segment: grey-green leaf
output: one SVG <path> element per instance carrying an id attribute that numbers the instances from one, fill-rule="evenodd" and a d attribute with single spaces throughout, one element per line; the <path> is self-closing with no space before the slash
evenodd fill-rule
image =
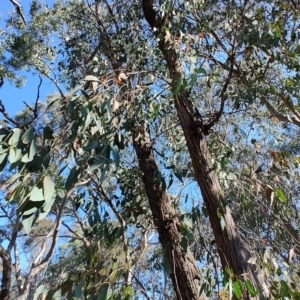
<path id="1" fill-rule="evenodd" d="M 51 201 L 54 195 L 55 191 L 55 187 L 54 183 L 50 177 L 49 176 L 45 176 L 43 182 L 44 197 L 46 202 Z"/>
<path id="2" fill-rule="evenodd" d="M 35 215 L 34 217 L 34 214 L 31 215 L 31 216 L 25 219 L 23 219 L 22 223 L 25 231 L 29 236 L 29 234 L 31 230 Z"/>
<path id="3" fill-rule="evenodd" d="M 35 135 L 35 129 L 32 127 L 31 127 L 23 134 L 22 138 L 22 142 L 25 144 L 29 144 L 33 139 Z"/>
<path id="4" fill-rule="evenodd" d="M 18 147 L 14 147 L 16 146 L 10 148 L 9 157 L 10 163 L 12 164 L 20 160 L 22 156 L 22 152 L 21 149 L 17 148 Z"/>
<path id="5" fill-rule="evenodd" d="M 13 128 L 13 134 L 10 138 L 8 142 L 9 145 L 14 145 L 18 143 L 22 134 L 23 134 L 24 130 L 19 128 L 15 128 L 14 130 Z"/>
<path id="6" fill-rule="evenodd" d="M 42 188 L 34 187 L 31 192 L 30 195 L 30 200 L 33 201 L 40 201 L 45 200 L 43 193 L 43 189 Z"/>

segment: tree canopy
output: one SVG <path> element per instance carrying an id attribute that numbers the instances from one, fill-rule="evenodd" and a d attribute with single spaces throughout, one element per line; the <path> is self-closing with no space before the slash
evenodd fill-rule
<path id="1" fill-rule="evenodd" d="M 17 89 L 26 84 L 26 77 L 39 76 L 40 83 L 32 94 L 32 103 L 26 103 L 15 116 L 9 115 L 1 99 L 0 157 L 1 183 L 0 225 L 2 269 L 0 299 L 170 299 L 300 299 L 299 175 L 300 151 L 298 135 L 300 124 L 300 26 L 299 5 L 296 1 L 256 0 L 233 1 L 177 0 L 130 0 L 126 2 L 101 0 L 65 0 L 47 1 L 33 0 L 22 7 L 17 1 L 10 0 L 13 5 L 0 34 L 0 84 L 13 83 Z M 57 89 L 45 99 L 40 99 L 40 87 L 46 78 Z"/>

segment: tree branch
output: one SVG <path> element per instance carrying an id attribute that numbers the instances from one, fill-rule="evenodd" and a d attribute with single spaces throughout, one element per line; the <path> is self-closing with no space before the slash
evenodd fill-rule
<path id="1" fill-rule="evenodd" d="M 15 6 L 17 14 L 20 16 L 25 25 L 27 24 L 23 13 L 20 5 L 17 1 L 13 0 L 8 0 Z"/>
<path id="2" fill-rule="evenodd" d="M 260 98 L 261 102 L 265 105 L 271 114 L 279 120 L 284 122 L 288 122 L 298 126 L 300 127 L 300 121 L 299 121 L 294 117 L 285 116 L 277 111 L 268 101 L 264 96 L 261 96 Z"/>
<path id="3" fill-rule="evenodd" d="M 14 119 L 9 116 L 1 99 L 0 102 L 0 113 L 2 113 L 5 118 L 12 123 L 18 127 L 19 127 L 19 122 L 15 121 Z"/>

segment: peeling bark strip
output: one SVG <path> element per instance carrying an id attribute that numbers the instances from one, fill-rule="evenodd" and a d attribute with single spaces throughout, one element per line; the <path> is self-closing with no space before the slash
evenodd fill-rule
<path id="1" fill-rule="evenodd" d="M 250 253 L 242 242 L 240 235 L 236 227 L 229 208 L 227 207 L 223 216 L 225 221 L 226 227 L 222 229 L 218 212 L 222 198 L 222 192 L 218 179 L 211 162 L 211 157 L 205 137 L 205 128 L 201 116 L 196 108 L 189 98 L 187 93 L 181 88 L 175 99 L 175 105 L 184 133 L 188 149 L 193 166 L 196 178 L 201 190 L 204 202 L 206 206 L 218 249 L 219 254 L 224 272 L 226 272 L 226 268 L 230 268 L 237 277 L 250 279 L 253 285 L 257 287 L 258 282 L 251 267 L 247 262 L 250 257 Z M 178 80 L 183 78 L 182 66 L 175 50 L 164 38 L 164 29 L 168 22 L 167 16 L 161 19 L 153 8 L 154 0 L 143 0 L 142 4 L 145 17 L 152 29 L 157 29 L 153 32 L 156 36 L 161 35 L 158 45 L 166 61 L 172 81 L 172 90 L 175 91 Z M 244 298 L 249 298 L 247 294 Z"/>

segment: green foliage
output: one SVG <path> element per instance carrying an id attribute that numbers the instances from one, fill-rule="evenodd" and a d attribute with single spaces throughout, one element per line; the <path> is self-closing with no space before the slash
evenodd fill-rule
<path id="1" fill-rule="evenodd" d="M 186 254 L 191 249 L 201 269 L 200 289 L 214 298 L 216 289 L 223 289 L 219 259 L 207 212 L 195 183 L 195 175 L 175 108 L 190 110 L 179 105 L 178 98 L 182 93 L 190 99 L 203 119 L 203 125 L 213 123 L 207 134 L 213 169 L 218 175 L 224 198 L 217 209 L 222 231 L 226 228 L 225 211 L 229 207 L 253 256 L 250 260 L 260 272 L 262 294 L 267 299 L 294 298 L 299 297 L 299 154 L 298 142 L 300 83 L 299 13 L 292 1 L 249 1 L 228 3 L 223 1 L 176 1 L 171 5 L 158 5 L 154 8 L 162 17 L 167 16 L 165 28 L 155 37 L 145 23 L 140 1 L 119 2 L 91 1 L 57 1 L 50 7 L 37 0 L 30 4 L 30 18 L 26 26 L 13 13 L 5 31 L 1 33 L 0 56 L 0 75 L 21 85 L 20 69 L 36 73 L 51 80 L 60 92 L 43 104 L 39 103 L 31 111 L 28 107 L 0 130 L 0 169 L 4 174 L 2 188 L 7 205 L 21 217 L 26 235 L 33 235 L 41 220 L 61 217 L 71 230 L 71 236 L 62 256 L 51 262 L 46 276 L 34 293 L 33 300 L 43 294 L 52 299 L 56 297 L 98 299 L 131 299 L 147 292 L 143 287 L 150 286 L 149 296 L 162 291 L 168 280 L 155 279 L 154 274 L 173 274 L 172 266 L 158 244 L 143 246 L 157 216 L 151 214 L 145 187 L 145 176 L 133 151 L 135 143 L 147 147 L 146 133 L 150 135 L 151 149 L 161 171 L 153 172 L 153 184 L 157 190 L 167 191 L 178 216 L 180 238 L 175 244 Z M 247 293 L 254 297 L 259 293 L 249 279 L 239 278 L 229 270 L 227 292 L 240 300 Z M 170 74 L 159 48 L 161 41 L 166 41 L 183 67 L 183 74 L 172 82 Z M 191 127 L 190 138 L 199 129 Z M 173 291 L 165 291 L 167 297 Z"/>

